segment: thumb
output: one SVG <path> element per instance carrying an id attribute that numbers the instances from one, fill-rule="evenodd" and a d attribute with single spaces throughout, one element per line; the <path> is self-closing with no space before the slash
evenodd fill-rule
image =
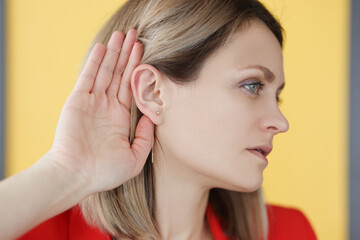
<path id="1" fill-rule="evenodd" d="M 152 147 L 154 136 L 154 125 L 152 121 L 145 115 L 143 115 L 140 119 L 137 125 L 137 127 L 135 133 L 135 138 L 131 146 L 132 151 L 135 156 L 135 157 L 138 162 L 136 172 L 140 172 Z"/>

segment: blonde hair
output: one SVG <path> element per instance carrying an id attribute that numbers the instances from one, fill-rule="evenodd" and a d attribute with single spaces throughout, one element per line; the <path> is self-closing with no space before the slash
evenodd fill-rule
<path id="1" fill-rule="evenodd" d="M 195 81 L 205 60 L 227 42 L 234 33 L 245 27 L 253 20 L 258 19 L 264 22 L 274 34 L 282 47 L 283 35 L 283 29 L 278 22 L 261 3 L 255 0 L 132 0 L 127 2 L 111 17 L 98 34 L 93 43 L 100 42 L 106 45 L 114 31 L 119 30 L 125 33 L 132 28 L 137 29 L 137 38 L 144 44 L 144 51 L 142 62 L 153 66 L 180 85 Z M 88 223 L 111 235 L 116 239 L 160 239 L 155 216 L 154 176 L 151 156 L 150 152 L 142 172 L 137 176 L 118 187 L 112 190 L 93 194 L 85 199 L 79 204 L 83 215 Z M 216 214 L 224 220 L 223 230 L 225 234 L 234 239 L 267 239 L 268 227 L 266 208 L 263 198 L 261 188 L 253 192 L 237 192 L 216 188 L 210 190 L 209 202 Z M 142 114 L 132 98 L 131 112 L 130 143 L 134 140 L 136 126 Z M 155 142 L 160 143 L 156 137 Z"/>

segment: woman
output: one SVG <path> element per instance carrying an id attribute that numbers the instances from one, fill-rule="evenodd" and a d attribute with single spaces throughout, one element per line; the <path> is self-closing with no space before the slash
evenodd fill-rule
<path id="1" fill-rule="evenodd" d="M 262 173 L 268 163 L 266 157 L 271 152 L 273 136 L 288 130 L 289 124 L 278 108 L 279 95 L 284 86 L 282 51 L 283 38 L 281 26 L 259 1 L 253 0 L 204 0 L 200 1 L 180 0 L 131 0 L 119 9 L 100 31 L 73 91 L 66 102 L 60 117 L 53 145 L 50 151 L 32 167 L 32 175 L 29 170 L 27 179 L 34 179 L 35 171 L 44 178 L 31 184 L 39 184 L 45 180 L 50 182 L 38 193 L 51 192 L 45 201 L 34 203 L 27 218 L 23 220 L 24 232 L 45 221 L 19 239 L 54 239 L 54 234 L 58 238 L 85 239 L 201 239 L 315 239 L 315 235 L 304 215 L 299 210 L 272 207 L 264 204 L 261 193 Z M 12 189 L 20 181 L 19 177 L 13 181 Z M 286 220 L 275 220 L 278 216 L 287 216 Z M 59 187 L 58 191 L 51 189 L 55 182 Z M 40 211 L 35 221 L 36 211 Z M 50 230 L 54 225 L 57 230 Z"/>

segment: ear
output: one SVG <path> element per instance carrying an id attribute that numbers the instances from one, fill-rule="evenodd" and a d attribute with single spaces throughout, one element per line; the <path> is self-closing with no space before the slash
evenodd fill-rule
<path id="1" fill-rule="evenodd" d="M 164 109 L 164 102 L 162 98 L 161 89 L 162 83 L 165 79 L 164 75 L 157 69 L 151 65 L 147 64 L 141 64 L 136 67 L 133 72 L 131 79 L 131 85 L 133 96 L 137 106 L 142 113 L 151 119 L 154 124 L 158 125 L 162 122 L 163 116 L 162 114 Z M 159 114 L 155 113 L 159 111 Z"/>

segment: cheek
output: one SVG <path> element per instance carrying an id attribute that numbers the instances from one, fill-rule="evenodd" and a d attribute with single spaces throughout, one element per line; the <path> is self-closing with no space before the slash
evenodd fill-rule
<path id="1" fill-rule="evenodd" d="M 231 165 L 231 162 L 239 159 L 245 148 L 250 144 L 246 142 L 249 129 L 249 117 L 246 113 L 245 107 L 240 104 L 238 100 L 230 99 L 226 92 L 222 93 L 217 90 L 218 93 L 206 94 L 202 98 L 200 94 L 193 94 L 198 97 L 190 97 L 185 101 L 180 101 L 182 104 L 174 104 L 167 113 L 163 124 L 157 127 L 158 135 L 162 145 L 166 150 L 168 155 L 203 174 L 210 174 L 221 165 L 223 169 Z"/>
<path id="2" fill-rule="evenodd" d="M 212 156 L 224 159 L 228 158 L 233 158 L 239 155 L 249 144 L 248 140 L 250 134 L 253 129 L 254 120 L 250 111 L 248 111 L 248 104 L 235 94 L 231 94 L 224 90 L 215 97 L 207 100 L 211 104 L 206 113 L 208 116 L 210 126 L 203 124 L 205 133 L 213 138 L 214 140 Z"/>
<path id="3" fill-rule="evenodd" d="M 208 157 L 217 145 L 219 134 L 219 128 L 215 128 L 217 120 L 213 118 L 214 113 L 211 111 L 215 111 L 208 105 L 202 105 L 200 99 L 192 98 L 179 104 L 173 105 L 166 115 L 163 124 L 157 127 L 157 134 L 161 143 L 168 153 L 168 157 L 194 167 L 198 164 L 204 164 L 204 160 L 209 160 Z"/>
<path id="4" fill-rule="evenodd" d="M 232 113 L 222 107 L 221 101 L 215 101 L 196 93 L 188 95 L 185 101 L 178 101 L 169 108 L 166 114 L 163 124 L 156 128 L 157 134 L 166 153 L 168 158 L 172 158 L 176 161 L 189 167 L 196 171 L 204 171 L 203 173 L 210 171 L 206 167 L 210 168 L 214 167 L 215 160 L 224 157 L 224 147 L 228 141 L 232 141 L 228 131 L 231 129 L 222 121 L 229 118 L 225 116 Z"/>
<path id="5" fill-rule="evenodd" d="M 249 104 L 236 98 L 229 97 L 226 92 L 212 97 L 197 98 L 189 96 L 186 101 L 181 101 L 177 104 L 173 104 L 171 108 L 166 112 L 163 124 L 156 127 L 156 133 L 159 139 L 166 158 L 180 173 L 184 167 L 194 173 L 194 177 L 199 176 L 204 180 L 204 184 L 211 187 L 218 187 L 236 191 L 254 191 L 262 184 L 262 172 L 263 166 L 245 149 L 253 144 L 251 136 L 254 135 L 254 113 L 249 112 Z"/>

